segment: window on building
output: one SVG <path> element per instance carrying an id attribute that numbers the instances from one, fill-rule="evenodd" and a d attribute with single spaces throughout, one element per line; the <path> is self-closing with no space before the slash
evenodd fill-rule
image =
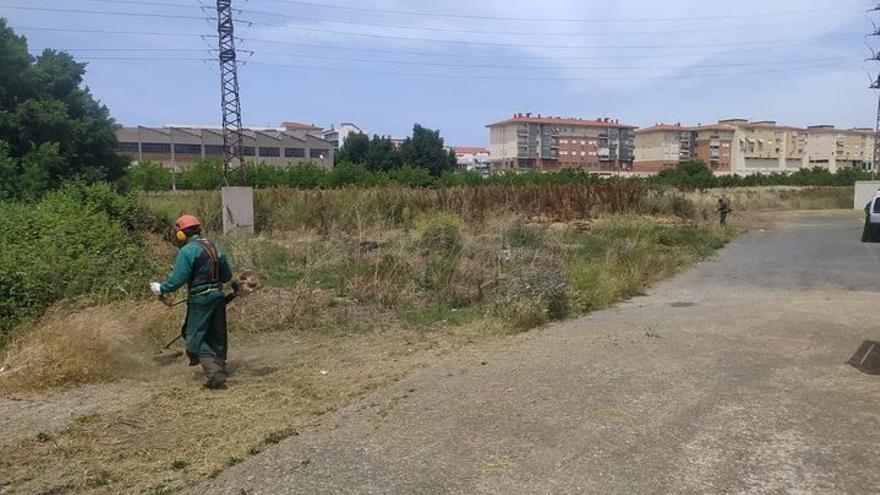
<path id="1" fill-rule="evenodd" d="M 138 142 L 119 142 L 117 148 L 120 153 L 124 153 L 137 154 L 139 150 L 138 149 Z"/>
<path id="2" fill-rule="evenodd" d="M 142 149 L 143 153 L 162 154 L 171 154 L 171 147 L 170 143 L 142 143 Z"/>
<path id="3" fill-rule="evenodd" d="M 322 159 L 328 157 L 329 157 L 329 150 L 327 149 L 314 149 L 314 148 L 309 150 L 309 157 L 311 158 L 315 158 Z"/>
<path id="4" fill-rule="evenodd" d="M 242 152 L 244 156 L 255 156 L 255 151 L 256 151 L 255 147 L 251 146 L 243 146 L 242 148 Z"/>
<path id="5" fill-rule="evenodd" d="M 259 147 L 259 155 L 262 157 L 280 157 L 280 148 L 276 147 Z"/>
<path id="6" fill-rule="evenodd" d="M 175 154 L 201 155 L 201 145 L 197 144 L 174 144 L 174 150 Z"/>
<path id="7" fill-rule="evenodd" d="M 224 147 L 221 145 L 204 145 L 204 152 L 206 156 L 224 156 Z"/>
<path id="8" fill-rule="evenodd" d="M 305 149 L 303 148 L 288 147 L 284 149 L 284 156 L 288 158 L 305 158 Z"/>

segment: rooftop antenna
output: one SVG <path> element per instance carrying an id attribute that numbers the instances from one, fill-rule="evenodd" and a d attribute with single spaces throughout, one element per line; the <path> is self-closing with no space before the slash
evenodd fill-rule
<path id="1" fill-rule="evenodd" d="M 236 54 L 232 0 L 216 0 L 217 9 L 221 94 L 221 102 L 224 156 L 224 180 L 228 186 L 230 173 L 244 167 L 243 140 L 240 95 L 237 70 L 238 66 Z"/>

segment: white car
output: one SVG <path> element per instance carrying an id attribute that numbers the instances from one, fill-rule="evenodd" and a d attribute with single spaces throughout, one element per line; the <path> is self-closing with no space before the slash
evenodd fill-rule
<path id="1" fill-rule="evenodd" d="M 870 201 L 865 207 L 865 212 L 869 219 L 869 223 L 875 225 L 880 224 L 880 193 L 875 198 Z"/>

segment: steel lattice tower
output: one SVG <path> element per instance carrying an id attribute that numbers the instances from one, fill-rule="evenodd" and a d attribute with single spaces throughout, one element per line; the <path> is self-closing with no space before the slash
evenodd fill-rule
<path id="1" fill-rule="evenodd" d="M 875 141 L 874 146 L 874 153 L 871 173 L 875 176 L 880 166 L 880 94 L 878 94 L 878 106 L 874 136 Z M 870 87 L 871 89 L 880 90 L 880 74 Z M 874 22 L 874 31 L 867 37 L 876 37 L 880 36 L 880 29 Z M 880 62 L 880 54 L 869 46 L 872 51 L 873 57 L 871 61 Z M 871 16 L 873 13 L 880 12 L 880 4 L 878 6 L 867 11 L 867 15 Z"/>
<path id="2" fill-rule="evenodd" d="M 878 96 L 878 105 L 874 137 L 875 140 L 874 145 L 874 153 L 871 173 L 875 175 L 880 165 L 880 96 Z M 880 75 L 878 78 L 870 87 L 871 89 L 880 90 Z"/>
<path id="3" fill-rule="evenodd" d="M 217 0 L 220 74 L 221 80 L 221 104 L 223 124 L 224 158 L 224 176 L 244 165 L 241 109 L 235 44 L 232 0 Z"/>

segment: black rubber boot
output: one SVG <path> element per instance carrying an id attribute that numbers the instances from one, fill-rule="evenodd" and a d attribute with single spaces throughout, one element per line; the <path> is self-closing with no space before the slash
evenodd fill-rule
<path id="1" fill-rule="evenodd" d="M 210 358 L 200 357 L 199 361 L 205 374 L 207 379 L 204 386 L 209 389 L 226 389 L 226 382 L 225 363 L 216 358 Z"/>

